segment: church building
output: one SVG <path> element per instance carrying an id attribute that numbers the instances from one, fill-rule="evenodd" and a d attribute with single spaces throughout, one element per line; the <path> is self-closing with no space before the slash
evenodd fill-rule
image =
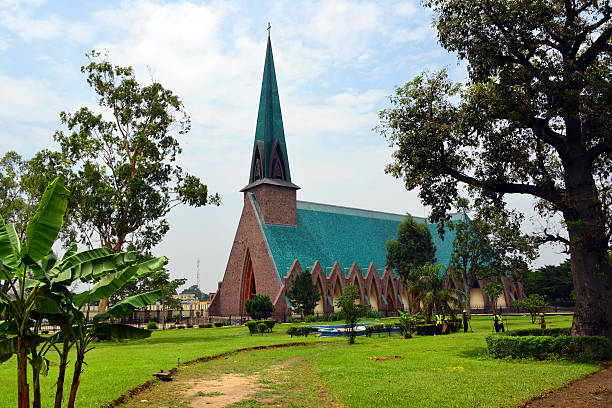
<path id="1" fill-rule="evenodd" d="M 292 182 L 271 45 L 268 37 L 262 86 L 248 183 L 241 191 L 244 195 L 244 206 L 223 279 L 208 309 L 209 316 L 245 315 L 244 301 L 258 294 L 269 295 L 275 307 L 275 315 L 280 316 L 291 313 L 287 293 L 295 277 L 307 267 L 312 274 L 313 281 L 322 294 L 314 313 L 328 313 L 334 311 L 335 300 L 341 296 L 346 285 L 357 285 L 360 289 L 360 302 L 374 310 L 394 313 L 397 309 L 408 310 L 409 300 L 408 292 L 394 271 L 386 266 L 386 241 L 396 238 L 398 225 L 405 219 L 404 215 L 297 200 L 298 186 Z M 438 233 L 436 224 L 428 224 L 426 218 L 413 217 L 418 222 L 427 223 L 437 249 L 435 254 L 437 262 L 448 266 L 455 232 L 447 230 L 443 240 Z M 498 301 L 498 307 L 510 305 L 514 299 L 522 297 L 522 286 L 504 276 L 505 293 Z M 490 301 L 482 290 L 485 282 L 480 282 L 471 290 L 472 308 L 489 307 Z"/>

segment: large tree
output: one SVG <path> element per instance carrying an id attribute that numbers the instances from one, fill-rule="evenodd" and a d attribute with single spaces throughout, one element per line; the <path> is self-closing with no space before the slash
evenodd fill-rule
<path id="1" fill-rule="evenodd" d="M 545 301 L 553 305 L 557 304 L 566 304 L 570 302 L 572 298 L 573 286 L 570 261 L 567 260 L 559 265 L 546 265 L 534 271 L 528 271 L 523 274 L 523 281 L 524 289 L 527 295 L 536 294 L 542 295 Z"/>
<path id="2" fill-rule="evenodd" d="M 87 55 L 91 63 L 80 68 L 98 97 L 100 114 L 84 107 L 73 113 L 61 112 L 60 117 L 67 130 L 57 131 L 54 136 L 61 148 L 60 152 L 41 151 L 32 161 L 35 165 L 51 174 L 67 170 L 67 184 L 73 193 L 69 205 L 70 220 L 78 227 L 81 243 L 90 246 L 97 244 L 117 252 L 127 247 L 146 252 L 161 240 L 170 228 L 165 216 L 178 204 L 200 206 L 219 203 L 219 195 L 209 195 L 207 187 L 196 177 L 185 172 L 175 161 L 182 150 L 176 137 L 190 131 L 190 121 L 179 98 L 156 81 L 144 87 L 139 84 L 131 67 L 114 66 L 100 53 L 93 51 Z M 56 159 L 59 152 L 61 160 Z"/>
<path id="3" fill-rule="evenodd" d="M 519 279 L 523 267 L 537 255 L 534 239 L 520 232 L 520 225 L 523 217 L 519 214 L 506 211 L 493 210 L 486 204 L 474 206 L 475 214 L 473 219 L 469 219 L 468 212 L 471 208 L 469 200 L 461 199 L 454 205 L 459 209 L 460 219 L 448 222 L 449 227 L 455 229 L 455 237 L 449 267 L 452 276 L 459 279 L 462 283 L 466 309 L 470 314 L 471 304 L 471 289 L 479 279 L 485 279 L 496 278 L 502 275 L 507 275 Z"/>
<path id="4" fill-rule="evenodd" d="M 409 279 L 410 270 L 428 263 L 435 263 L 435 255 L 436 247 L 432 239 L 431 233 L 426 223 L 417 223 L 409 213 L 406 217 L 399 225 L 397 231 L 397 239 L 392 239 L 386 242 L 386 261 L 387 265 L 394 269 L 405 280 Z"/>
<path id="5" fill-rule="evenodd" d="M 610 261 L 612 164 L 612 137 L 610 133 L 612 113 L 612 20 L 612 7 L 609 1 L 537 0 L 526 2 L 495 0 L 468 2 L 460 0 L 426 0 L 425 5 L 434 10 L 439 43 L 468 64 L 469 80 L 463 88 L 451 83 L 444 72 L 428 76 L 420 76 L 399 89 L 391 99 L 392 107 L 381 113 L 381 129 L 395 147 L 394 162 L 386 169 L 397 177 L 403 178 L 408 189 L 419 188 L 422 201 L 432 207 L 431 219 L 445 220 L 452 205 L 466 184 L 472 194 L 500 203 L 506 194 L 523 194 L 537 199 L 536 207 L 544 217 L 561 214 L 565 231 L 542 229 L 542 240 L 564 243 L 569 247 L 576 300 L 572 331 L 573 335 L 604 335 L 612 339 L 612 274 Z"/>

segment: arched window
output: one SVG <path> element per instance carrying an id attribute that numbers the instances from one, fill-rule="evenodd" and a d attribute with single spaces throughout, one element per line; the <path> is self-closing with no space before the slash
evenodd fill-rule
<path id="1" fill-rule="evenodd" d="M 285 161 L 283 155 L 281 146 L 277 139 L 275 140 L 270 156 L 270 161 L 269 174 L 270 178 L 283 180 L 287 180 L 286 176 L 285 165 Z"/>
<path id="2" fill-rule="evenodd" d="M 259 146 L 260 148 L 259 143 L 258 144 L 255 148 L 254 157 L 254 163 L 253 167 L 252 180 L 253 182 L 257 180 L 262 179 L 264 178 L 263 163 L 261 152 Z"/>

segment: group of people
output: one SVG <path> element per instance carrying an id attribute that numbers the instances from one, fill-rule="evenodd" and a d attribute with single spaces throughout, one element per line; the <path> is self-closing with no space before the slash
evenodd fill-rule
<path id="1" fill-rule="evenodd" d="M 435 334 L 442 334 L 446 332 L 450 326 L 449 326 L 447 318 L 444 314 L 436 314 L 435 317 L 436 326 L 436 330 Z M 493 315 L 494 329 L 497 333 L 501 332 L 505 332 L 504 322 L 501 310 Z M 462 321 L 464 333 L 467 333 L 469 325 L 470 316 L 465 309 L 462 313 Z M 540 313 L 540 325 L 542 330 L 546 330 L 546 323 L 544 313 Z"/>

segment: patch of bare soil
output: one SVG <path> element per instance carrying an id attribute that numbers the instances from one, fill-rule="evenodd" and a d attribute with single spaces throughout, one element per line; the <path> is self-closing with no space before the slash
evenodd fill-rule
<path id="1" fill-rule="evenodd" d="M 394 359 L 405 359 L 405 357 L 401 356 L 393 355 L 395 356 L 378 356 L 370 357 L 371 360 L 376 361 L 382 361 Z"/>
<path id="2" fill-rule="evenodd" d="M 263 389 L 256 383 L 257 378 L 253 376 L 244 376 L 236 374 L 228 374 L 214 380 L 202 380 L 183 383 L 192 387 L 183 395 L 191 400 L 189 405 L 194 408 L 207 407 L 213 408 L 218 407 L 223 407 L 238 402 Z"/>
<path id="3" fill-rule="evenodd" d="M 603 370 L 571 383 L 562 388 L 530 401 L 523 405 L 523 408 L 548 408 L 553 407 L 558 408 L 562 407 L 583 408 L 608 408 L 612 407 L 612 367 L 608 367 Z"/>

